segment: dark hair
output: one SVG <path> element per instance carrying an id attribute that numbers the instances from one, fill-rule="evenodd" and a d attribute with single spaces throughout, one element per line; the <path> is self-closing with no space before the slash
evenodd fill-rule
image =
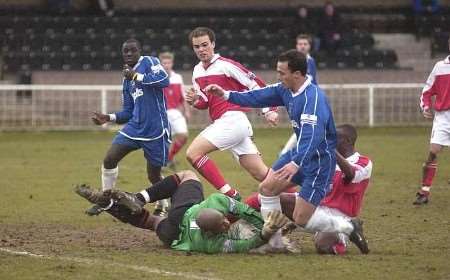
<path id="1" fill-rule="evenodd" d="M 192 39 L 196 37 L 199 37 L 207 35 L 209 38 L 211 42 L 215 42 L 215 34 L 213 30 L 207 27 L 198 27 L 196 28 L 190 32 L 188 38 L 189 38 L 189 42 L 192 46 Z"/>
<path id="2" fill-rule="evenodd" d="M 291 72 L 300 71 L 303 76 L 305 76 L 307 72 L 307 65 L 306 56 L 303 54 L 294 49 L 292 49 L 281 53 L 278 57 L 278 61 L 281 62 L 287 62 L 288 64 L 288 68 L 289 68 Z"/>
<path id="3" fill-rule="evenodd" d="M 138 40 L 134 38 L 129 38 L 131 39 L 127 39 L 122 45 L 122 46 L 126 44 L 133 43 L 135 43 L 140 51 L 141 50 L 142 50 L 141 44 Z"/>
<path id="4" fill-rule="evenodd" d="M 342 129 L 347 137 L 349 137 L 349 138 L 353 145 L 356 143 L 357 137 L 357 133 L 356 129 L 353 125 L 347 124 L 342 124 L 337 127 L 337 129 Z"/>
<path id="5" fill-rule="evenodd" d="M 310 35 L 306 34 L 302 34 L 304 33 L 297 35 L 296 40 L 297 41 L 301 39 L 305 39 L 310 43 L 308 44 L 312 45 L 312 37 Z"/>

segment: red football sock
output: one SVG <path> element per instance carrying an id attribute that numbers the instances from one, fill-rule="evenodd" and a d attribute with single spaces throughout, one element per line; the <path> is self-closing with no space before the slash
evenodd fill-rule
<path id="1" fill-rule="evenodd" d="M 220 171 L 212 160 L 209 159 L 207 155 L 203 155 L 205 156 L 201 157 L 194 162 L 193 167 L 209 182 L 218 190 L 219 190 L 227 184 Z M 235 190 L 231 188 L 231 189 L 226 190 L 225 193 L 234 193 Z"/>
<path id="2" fill-rule="evenodd" d="M 432 161 L 434 162 L 430 162 L 424 163 L 423 167 L 423 171 L 422 186 L 420 193 L 425 194 L 429 194 L 432 183 L 433 180 L 437 170 L 437 161 Z"/>
<path id="3" fill-rule="evenodd" d="M 260 211 L 261 204 L 258 198 L 258 193 L 252 193 L 250 196 L 245 199 L 245 203 L 250 206 L 250 207 L 256 209 L 254 210 Z"/>
<path id="4" fill-rule="evenodd" d="M 182 139 L 177 139 L 174 141 L 173 142 L 170 148 L 169 154 L 168 157 L 169 160 L 172 161 L 175 155 L 179 152 L 186 142 L 188 140 L 185 138 L 180 138 Z"/>

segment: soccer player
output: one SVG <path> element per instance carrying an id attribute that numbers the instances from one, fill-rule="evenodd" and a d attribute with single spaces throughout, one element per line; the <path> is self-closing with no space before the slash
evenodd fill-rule
<path id="1" fill-rule="evenodd" d="M 187 149 L 187 159 L 197 171 L 222 193 L 239 200 L 240 196 L 238 191 L 227 183 L 215 163 L 208 157 L 209 153 L 218 150 L 229 150 L 244 169 L 248 171 L 256 180 L 262 181 L 267 174 L 268 170 L 252 140 L 253 133 L 251 125 L 245 113 L 248 109 L 228 102 L 202 90 L 208 85 L 215 83 L 228 90 L 243 90 L 254 89 L 264 86 L 263 82 L 251 72 L 235 61 L 222 57 L 214 52 L 215 46 L 215 34 L 211 29 L 204 27 L 198 27 L 189 34 L 189 39 L 195 53 L 200 62 L 194 67 L 192 81 L 194 88 L 190 88 L 186 94 L 186 101 L 198 110 L 208 109 L 210 117 L 213 122 L 196 137 Z M 264 115 L 270 123 L 275 124 L 278 119 L 278 112 L 267 108 L 263 109 Z"/>
<path id="2" fill-rule="evenodd" d="M 294 184 L 302 186 L 296 198 L 293 219 L 297 225 L 310 232 L 341 232 L 350 236 L 350 241 L 356 244 L 362 253 L 368 253 L 367 242 L 362 231 L 362 225 L 358 219 L 347 220 L 342 217 L 331 216 L 326 214 L 317 207 L 328 192 L 335 169 L 336 161 L 335 151 L 337 139 L 333 116 L 325 94 L 320 88 L 310 82 L 306 76 L 307 64 L 305 55 L 295 50 L 290 50 L 279 55 L 277 65 L 278 78 L 282 82 L 260 89 L 250 90 L 243 93 L 226 91 L 218 85 L 208 85 L 203 91 L 223 98 L 234 104 L 252 107 L 285 106 L 298 139 L 296 147 L 283 155 L 275 162 L 264 180 L 260 183 L 259 188 L 261 203 L 261 214 L 265 219 L 270 211 L 281 210 L 280 199 L 280 193 Z"/>
<path id="3" fill-rule="evenodd" d="M 438 164 L 437 161 L 437 156 L 445 146 L 450 146 L 450 55 L 443 60 L 437 62 L 434 67 L 427 80 L 421 96 L 420 105 L 424 117 L 428 119 L 432 119 L 434 114 L 433 124 L 430 142 L 428 159 L 423 165 L 423 173 L 421 189 L 416 193 L 416 199 L 412 204 L 419 205 L 423 205 L 428 203 L 432 182 L 436 173 Z M 433 95 L 435 97 L 434 106 L 432 100 Z M 450 51 L 450 37 L 448 41 Z"/>
<path id="4" fill-rule="evenodd" d="M 307 61 L 307 73 L 311 78 L 311 82 L 317 86 L 316 69 L 316 64 L 314 58 L 310 54 L 312 38 L 306 34 L 299 34 L 296 38 L 296 50 L 301 53 L 305 54 Z M 295 133 L 293 133 L 286 143 L 282 150 L 280 151 L 280 155 L 284 154 L 295 146 L 297 139 Z"/>
<path id="5" fill-rule="evenodd" d="M 343 217 L 349 220 L 358 217 L 362 206 L 364 194 L 368 186 L 372 171 L 372 161 L 366 156 L 364 156 L 355 151 L 355 145 L 357 138 L 357 131 L 353 126 L 346 124 L 337 127 L 337 153 L 336 151 L 337 165 L 334 175 L 332 189 L 322 201 L 318 208 L 326 214 Z M 314 239 L 317 251 L 323 254 L 345 254 L 348 242 L 348 236 L 342 233 L 328 232 L 317 232 Z M 283 193 L 280 198 L 283 213 L 291 218 L 295 205 L 295 194 L 291 194 Z M 260 210 L 260 204 L 257 192 L 246 198 L 246 203 L 256 210 Z"/>
<path id="6" fill-rule="evenodd" d="M 143 149 L 147 164 L 147 171 L 150 182 L 155 183 L 161 180 L 161 167 L 167 163 L 169 140 L 169 128 L 164 98 L 163 89 L 169 85 L 169 76 L 159 62 L 158 58 L 149 56 L 141 56 L 141 44 L 136 39 L 129 39 L 122 44 L 122 54 L 125 65 L 123 71 L 123 111 L 111 114 L 93 113 L 92 119 L 95 124 L 100 125 L 109 122 L 125 125 L 116 135 L 103 161 L 102 169 L 102 190 L 114 189 L 119 171 L 118 164 L 127 154 L 138 149 Z M 97 213 L 95 207 L 92 211 L 92 215 Z"/>
<path id="7" fill-rule="evenodd" d="M 185 102 L 183 94 L 183 79 L 181 75 L 173 71 L 174 59 L 173 53 L 167 52 L 159 54 L 159 57 L 161 64 L 169 75 L 170 79 L 170 83 L 168 87 L 164 88 L 164 93 L 166 100 L 168 120 L 171 128 L 172 142 L 169 153 L 167 166 L 175 170 L 175 164 L 174 157 L 186 143 L 188 138 L 188 133 L 187 122 L 190 118 L 190 106 Z"/>
<path id="8" fill-rule="evenodd" d="M 265 223 L 258 212 L 247 205 L 219 193 L 213 194 L 204 201 L 202 184 L 193 171 L 182 171 L 168 177 L 135 195 L 116 190 L 103 192 L 97 192 L 85 185 L 77 186 L 75 190 L 80 196 L 97 205 L 121 221 L 140 228 L 152 230 L 166 246 L 176 250 L 210 253 L 218 253 L 247 252 L 268 242 L 279 229 L 288 223 L 289 219 L 280 212 L 272 212 L 269 220 Z M 248 239 L 241 238 L 239 232 L 229 231 L 230 225 L 227 214 L 244 220 L 253 225 L 257 232 Z M 149 213 L 142 205 L 149 202 L 154 202 L 158 200 L 171 198 L 172 204 L 167 217 L 156 216 Z"/>

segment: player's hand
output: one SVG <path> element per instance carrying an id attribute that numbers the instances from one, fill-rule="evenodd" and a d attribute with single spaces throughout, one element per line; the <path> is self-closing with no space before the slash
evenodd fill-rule
<path id="1" fill-rule="evenodd" d="M 195 93 L 195 89 L 191 87 L 187 89 L 185 93 L 185 100 L 188 104 L 192 105 L 197 101 L 198 97 L 199 96 Z"/>
<path id="2" fill-rule="evenodd" d="M 125 64 L 123 68 L 123 75 L 125 79 L 129 80 L 133 80 L 135 77 L 136 73 L 129 65 Z"/>
<path id="3" fill-rule="evenodd" d="M 432 119 L 433 117 L 433 113 L 430 108 L 425 108 L 422 113 L 423 113 L 423 116 L 428 119 Z"/>
<path id="4" fill-rule="evenodd" d="M 270 126 L 274 127 L 278 125 L 279 118 L 279 114 L 275 111 L 269 111 L 265 113 L 264 116 L 266 120 L 269 124 Z"/>
<path id="5" fill-rule="evenodd" d="M 220 86 L 215 84 L 211 84 L 211 85 L 206 86 L 203 91 L 206 92 L 210 93 L 219 97 L 223 97 L 225 93 L 225 91 Z"/>
<path id="6" fill-rule="evenodd" d="M 94 123 L 94 124 L 98 125 L 102 125 L 110 121 L 110 119 L 109 115 L 104 114 L 97 112 L 92 112 L 92 114 L 91 118 Z"/>
<path id="7" fill-rule="evenodd" d="M 278 210 L 274 210 L 270 212 L 269 213 L 267 219 L 264 224 L 263 228 L 261 232 L 261 237 L 265 240 L 269 240 L 277 231 L 291 221 L 280 211 Z"/>
<path id="8" fill-rule="evenodd" d="M 288 163 L 278 170 L 274 172 L 274 177 L 279 180 L 284 181 L 291 181 L 292 177 L 296 174 L 299 169 L 294 163 L 290 162 Z"/>

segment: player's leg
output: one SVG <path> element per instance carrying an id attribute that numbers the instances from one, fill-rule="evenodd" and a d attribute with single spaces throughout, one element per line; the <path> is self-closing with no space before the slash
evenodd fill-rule
<path id="1" fill-rule="evenodd" d="M 442 150 L 443 146 L 437 144 L 431 143 L 430 146 L 428 158 L 423 164 L 422 183 L 421 189 L 416 193 L 416 199 L 412 204 L 418 205 L 422 205 L 428 203 L 428 199 L 435 174 L 436 174 L 438 165 L 437 158 L 438 153 Z"/>
<path id="2" fill-rule="evenodd" d="M 292 219 L 296 201 L 296 193 L 281 193 L 280 196 L 280 202 L 283 214 L 285 214 L 288 218 Z M 255 192 L 245 199 L 245 203 L 251 207 L 260 212 L 261 204 L 259 196 L 259 195 L 260 194 Z"/>
<path id="3" fill-rule="evenodd" d="M 196 170 L 210 183 L 219 191 L 231 197 L 235 197 L 239 192 L 230 186 L 225 180 L 221 172 L 217 166 L 207 155 L 208 154 L 219 149 L 214 143 L 216 139 L 220 144 L 220 135 L 218 129 L 210 126 L 194 139 L 188 148 L 186 153 L 187 159 Z"/>
<path id="4" fill-rule="evenodd" d="M 301 185 L 303 180 L 303 172 L 298 172 L 292 179 L 290 183 L 285 180 L 280 180 L 274 176 L 274 171 L 275 171 L 281 168 L 292 160 L 290 153 L 285 153 L 273 164 L 266 177 L 259 185 L 259 189 L 261 205 L 261 214 L 265 220 L 270 211 L 277 210 L 281 210 L 280 197 L 280 193 L 286 190 L 294 184 L 297 185 Z"/>
<path id="5" fill-rule="evenodd" d="M 313 239 L 316 250 L 319 254 L 328 254 L 341 255 L 345 254 L 346 250 L 346 245 L 344 241 L 342 241 L 341 237 L 343 234 L 327 232 L 318 232 L 314 235 L 314 239 Z"/>
<path id="6" fill-rule="evenodd" d="M 260 154 L 244 154 L 239 156 L 239 162 L 242 167 L 256 180 L 259 182 L 263 181 L 267 175 L 269 171 L 269 169 L 264 163 Z"/>
<path id="7" fill-rule="evenodd" d="M 107 152 L 103 161 L 102 170 L 102 190 L 114 189 L 115 185 L 118 175 L 119 170 L 118 167 L 118 163 L 129 153 L 139 148 L 139 147 L 133 140 L 129 139 L 122 135 L 123 134 L 118 133 L 114 139 L 111 146 Z"/>
<path id="8" fill-rule="evenodd" d="M 169 153 L 168 160 L 168 167 L 175 169 L 174 157 L 182 148 L 186 144 L 188 137 L 188 133 L 187 124 L 186 120 L 179 110 L 168 110 L 168 117 L 173 137 L 172 142 Z"/>
<path id="9" fill-rule="evenodd" d="M 144 152 L 144 156 L 147 162 L 147 175 L 149 180 L 151 184 L 156 184 L 162 180 L 161 169 L 166 164 L 169 145 L 168 137 L 165 135 L 158 139 L 151 141 L 141 141 L 140 143 L 142 148 Z M 165 199 L 158 202 L 155 206 L 155 210 L 153 214 L 162 216 L 166 215 L 170 205 L 169 199 Z"/>

